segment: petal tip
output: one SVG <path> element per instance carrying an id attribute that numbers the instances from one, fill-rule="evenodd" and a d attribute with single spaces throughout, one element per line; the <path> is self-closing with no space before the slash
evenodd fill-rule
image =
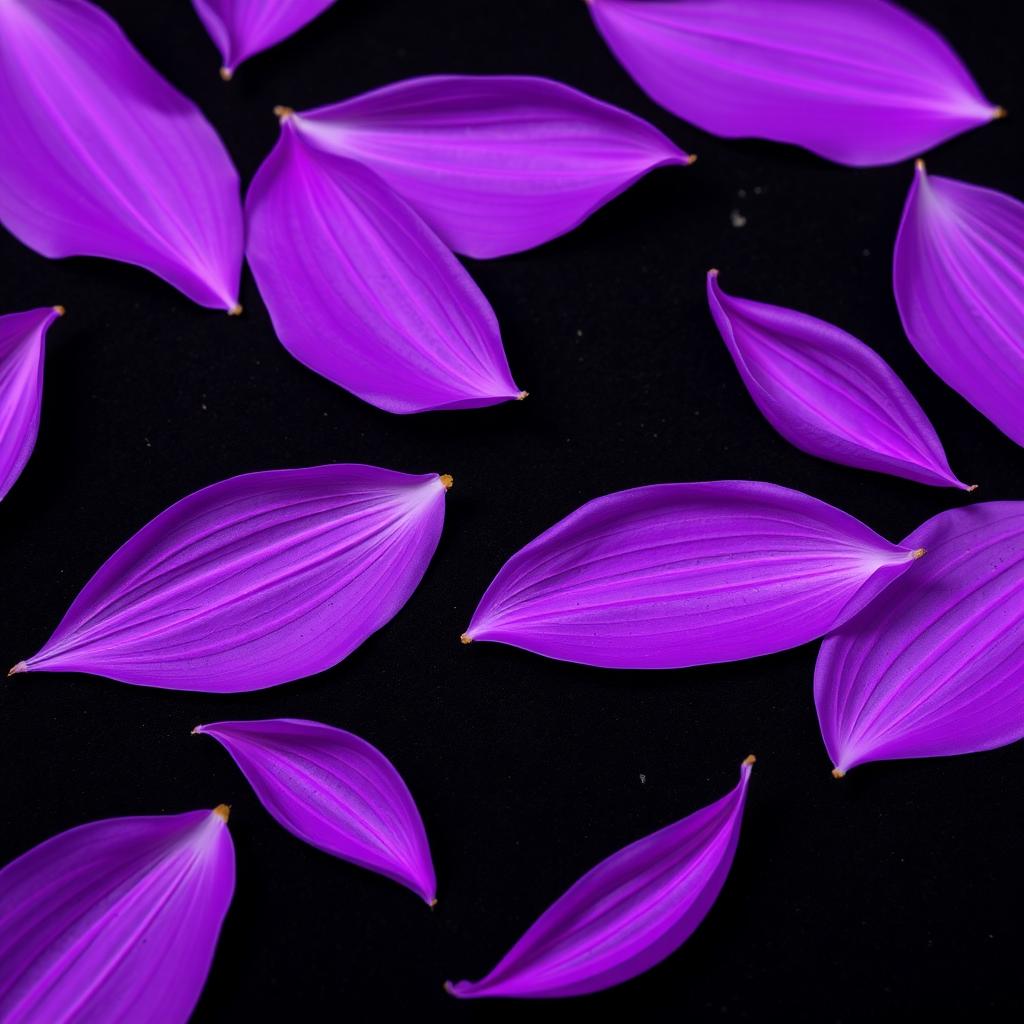
<path id="1" fill-rule="evenodd" d="M 519 401 L 523 401 L 529 396 L 529 392 L 525 390 L 521 390 L 515 397 L 515 400 Z"/>
<path id="2" fill-rule="evenodd" d="M 232 80 L 233 76 L 233 69 L 223 65 L 219 70 L 219 76 L 223 81 L 228 82 Z"/>
<path id="3" fill-rule="evenodd" d="M 751 754 L 744 759 L 741 764 L 742 767 L 749 767 L 755 764 L 757 760 L 755 755 Z"/>
<path id="4" fill-rule="evenodd" d="M 237 302 L 229 308 L 227 312 L 229 316 L 240 316 L 243 311 L 243 307 Z"/>
<path id="5" fill-rule="evenodd" d="M 926 171 L 926 167 L 925 162 L 922 158 L 915 159 L 915 171 L 919 174 L 924 175 Z"/>
<path id="6" fill-rule="evenodd" d="M 273 108 L 274 115 L 279 119 L 279 123 L 283 125 L 287 121 L 294 116 L 295 112 L 293 108 L 281 105 L 278 105 Z"/>
<path id="7" fill-rule="evenodd" d="M 842 769 L 838 767 L 834 767 L 831 773 L 833 778 L 837 779 L 841 779 L 845 776 L 846 772 Z"/>
<path id="8" fill-rule="evenodd" d="M 192 729 L 190 734 L 195 735 L 204 734 L 204 725 L 198 725 Z"/>
<path id="9" fill-rule="evenodd" d="M 1008 118 L 1008 111 L 1003 107 L 998 105 L 992 108 L 991 115 L 992 120 L 998 120 Z"/>
<path id="10" fill-rule="evenodd" d="M 454 484 L 454 480 L 452 475 L 446 473 L 439 475 L 439 480 L 443 488 L 446 492 L 450 490 Z"/>
<path id="11" fill-rule="evenodd" d="M 223 823 L 227 823 L 230 815 L 230 805 L 225 804 L 221 804 L 213 809 L 212 813 L 221 819 Z"/>
<path id="12" fill-rule="evenodd" d="M 696 154 L 687 154 L 683 161 L 683 166 L 692 166 L 696 162 L 698 158 Z"/>
<path id="13" fill-rule="evenodd" d="M 436 896 L 434 896 L 426 901 L 429 908 L 432 910 L 437 906 L 438 901 Z"/>
<path id="14" fill-rule="evenodd" d="M 972 493 L 978 489 L 979 485 L 977 484 L 970 485 L 964 485 L 964 490 L 968 493 Z"/>
<path id="15" fill-rule="evenodd" d="M 54 305 L 53 308 L 53 312 L 57 314 L 57 316 L 61 317 L 65 316 L 66 312 L 66 308 L 62 305 Z"/>
<path id="16" fill-rule="evenodd" d="M 10 677 L 17 674 L 23 673 L 28 671 L 28 667 L 26 661 L 20 661 L 8 671 L 7 676 Z"/>
<path id="17" fill-rule="evenodd" d="M 473 638 L 467 633 L 463 633 L 460 637 L 460 643 L 464 645 L 468 645 L 473 642 Z"/>
<path id="18" fill-rule="evenodd" d="M 719 270 L 716 268 L 712 268 L 707 271 L 707 278 L 710 280 L 716 280 L 719 275 Z"/>

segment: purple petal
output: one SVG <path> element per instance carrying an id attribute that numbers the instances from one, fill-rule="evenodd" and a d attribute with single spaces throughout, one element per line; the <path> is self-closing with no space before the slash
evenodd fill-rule
<path id="1" fill-rule="evenodd" d="M 332 5 L 336 0 L 193 0 L 193 6 L 223 58 L 221 77 L 228 81 L 242 62 L 255 54 L 271 47 L 299 30 Z"/>
<path id="2" fill-rule="evenodd" d="M 619 61 L 654 101 L 709 132 L 728 137 L 758 137 L 800 145 L 828 159 L 856 166 L 892 163 L 909 157 L 1005 113 L 987 101 L 954 51 L 930 26 L 884 0 L 588 0 L 594 22 Z"/>
<path id="3" fill-rule="evenodd" d="M 0 5 L 0 222 L 25 244 L 48 257 L 94 255 L 140 265 L 160 276 L 200 305 L 236 311 L 242 256 L 242 220 L 237 174 L 220 139 L 195 105 L 179 93 L 146 62 L 107 14 L 83 0 L 8 0 Z"/>
<path id="4" fill-rule="evenodd" d="M 928 546 L 928 556 L 919 568 L 894 583 L 870 606 L 822 644 L 815 672 L 815 697 L 822 734 L 837 777 L 856 765 L 878 760 L 951 755 L 996 748 L 1024 737 L 1024 502 L 996 502 L 942 512 L 910 535 L 904 544 Z"/>
<path id="5" fill-rule="evenodd" d="M 11 1024 L 51 1024 L 58 1021 L 145 1021 L 149 1024 L 185 1024 L 197 1002 L 212 960 L 220 929 L 232 897 L 235 879 L 234 849 L 226 824 L 229 809 L 223 805 L 214 810 L 166 816 L 116 818 L 94 822 L 66 831 L 32 849 L 0 871 L 0 1019 Z"/>
<path id="6" fill-rule="evenodd" d="M 654 168 L 693 162 L 657 129 L 635 116 L 555 81 L 534 77 L 436 76 L 399 82 L 346 101 L 302 114 L 304 137 L 326 151 L 355 159 L 372 168 L 414 208 L 454 251 L 483 259 L 525 250 L 566 233 Z"/>
<path id="7" fill-rule="evenodd" d="M 444 495 L 452 479 L 431 474 L 414 476 L 368 466 L 332 465 L 313 468 L 265 472 L 233 477 L 192 494 L 157 516 L 108 559 L 77 597 L 51 638 L 36 655 L 11 671 L 80 671 L 140 685 L 211 692 L 256 690 L 313 674 L 334 666 L 395 615 L 416 588 L 439 541 L 444 515 Z"/>
<path id="8" fill-rule="evenodd" d="M 194 732 L 214 736 L 231 754 L 267 810 L 283 827 L 304 841 L 335 856 L 384 875 L 413 890 L 432 906 L 435 902 L 436 880 L 423 823 L 409 790 L 393 765 L 379 750 L 353 734 L 318 722 L 292 719 L 275 719 L 260 721 L 230 721 L 196 727 Z"/>
<path id="9" fill-rule="evenodd" d="M 257 174 L 247 196 L 248 258 L 278 335 L 285 347 L 305 365 L 378 407 L 397 414 L 484 406 L 524 397 L 510 376 L 494 312 L 462 266 L 413 210 L 371 170 L 351 160 L 325 153 L 309 142 L 305 116 L 283 111 L 282 137 Z"/>
<path id="10" fill-rule="evenodd" d="M 1024 446 L 1024 356 L 1020 347 L 1024 334 L 1024 204 L 1007 195 L 950 179 L 926 175 L 920 161 L 903 214 L 894 254 L 894 289 L 901 317 L 909 339 L 932 370 L 1017 443 Z"/>
<path id="11" fill-rule="evenodd" d="M 612 668 L 675 668 L 755 657 L 800 645 L 838 627 L 911 566 L 922 550 L 890 544 L 852 516 L 804 494 L 767 483 L 723 481 L 657 485 L 619 492 L 591 501 L 523 548 L 506 563 L 484 595 L 463 638 L 498 641 L 561 660 Z"/>
<path id="12" fill-rule="evenodd" d="M 24 468 L 33 450 L 38 432 L 42 396 L 45 337 L 50 324 L 65 311 L 60 307 L 48 307 L 0 317 L 0 500 L 6 495 Z"/>
<path id="13" fill-rule="evenodd" d="M 613 854 L 582 877 L 539 918 L 494 969 L 483 980 L 446 986 L 452 994 L 462 998 L 492 997 L 545 998 L 580 995 L 616 985 L 638 975 L 666 958 L 688 939 L 710 910 L 728 875 L 737 845 L 753 756 L 743 761 L 739 785 L 719 801 Z"/>
<path id="14" fill-rule="evenodd" d="M 755 403 L 779 433 L 802 451 L 842 464 L 893 474 L 927 484 L 973 490 L 953 476 L 936 432 L 913 396 L 884 360 L 859 340 L 830 324 L 799 312 L 726 295 L 718 285 L 716 270 L 708 273 L 708 298 L 713 318 Z"/>

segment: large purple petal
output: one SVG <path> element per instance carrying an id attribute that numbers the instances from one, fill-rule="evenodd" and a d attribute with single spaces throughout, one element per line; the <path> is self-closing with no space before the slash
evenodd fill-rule
<path id="1" fill-rule="evenodd" d="M 839 626 L 909 568 L 922 550 L 890 544 L 852 516 L 802 493 L 766 483 L 721 481 L 706 483 L 663 484 L 619 492 L 591 501 L 531 542 L 505 564 L 484 595 L 462 640 L 494 640 L 557 659 L 610 668 L 675 668 L 755 657 L 803 644 Z"/>
<path id="2" fill-rule="evenodd" d="M 226 824 L 228 807 L 214 809 L 170 816 L 130 817 L 98 821 L 66 831 L 32 849 L 0 871 L 0 1018 L 7 1024 L 39 1024 L 129 1021 L 150 1024 L 185 1024 L 202 990 L 235 886 L 234 850 Z"/>
<path id="3" fill-rule="evenodd" d="M 343 102 L 302 114 L 304 136 L 324 150 L 366 163 L 411 204 L 451 249 L 481 259 L 530 249 L 572 229 L 655 167 L 693 162 L 657 129 L 634 115 L 549 79 L 518 76 L 436 76 L 399 82 Z"/>
<path id="4" fill-rule="evenodd" d="M 221 76 L 228 81 L 240 64 L 251 56 L 274 45 L 296 32 L 333 4 L 336 0 L 193 0 L 194 8 L 220 52 L 223 60 Z"/>
<path id="5" fill-rule="evenodd" d="M 666 958 L 688 939 L 710 910 L 728 875 L 736 850 L 753 756 L 743 761 L 739 785 L 719 801 L 618 851 L 583 876 L 539 918 L 491 972 L 479 982 L 464 981 L 445 987 L 459 998 L 491 997 L 545 998 L 581 995 L 603 989 L 635 977 Z"/>
<path id="6" fill-rule="evenodd" d="M 712 133 L 729 137 L 758 137 L 800 145 L 828 159 L 857 166 L 891 163 L 913 156 L 951 137 L 1004 114 L 986 100 L 953 49 L 932 28 L 887 0 L 588 0 L 594 22 L 619 61 L 651 98 L 677 115 Z"/>
<path id="7" fill-rule="evenodd" d="M 85 0 L 4 0 L 0 5 L 0 222 L 24 243 L 48 257 L 94 255 L 140 265 L 159 275 L 200 305 L 236 311 L 243 246 L 238 177 L 223 144 L 197 107 L 172 87 L 141 57 L 111 18 Z"/>
<path id="8" fill-rule="evenodd" d="M 17 479 L 30 457 L 37 437 L 42 399 L 44 352 L 46 333 L 51 323 L 64 312 L 62 307 L 49 307 L 0 317 L 0 500 L 4 497 Z"/>
<path id="9" fill-rule="evenodd" d="M 905 207 L 894 253 L 894 288 L 899 311 L 909 339 L 931 369 L 1017 443 L 1024 446 L 1024 204 L 1007 195 L 950 179 L 927 175 L 920 161 Z"/>
<path id="10" fill-rule="evenodd" d="M 192 494 L 157 516 L 108 559 L 76 598 L 51 638 L 38 653 L 11 671 L 81 671 L 141 685 L 213 692 L 256 690 L 316 673 L 335 665 L 395 615 L 416 588 L 439 541 L 444 515 L 444 495 L 452 479 L 431 474 L 415 476 L 362 465 L 330 465 L 313 468 L 264 472 L 230 478 Z"/>
<path id="11" fill-rule="evenodd" d="M 928 546 L 928 556 L 920 567 L 894 583 L 876 601 L 822 644 L 815 672 L 815 697 L 822 734 L 837 777 L 858 764 L 879 760 L 960 754 L 1002 746 L 1024 737 L 1024 502 L 997 502 L 942 512 L 915 531 L 904 544 Z"/>
<path id="12" fill-rule="evenodd" d="M 324 152 L 309 141 L 305 117 L 285 111 L 280 140 L 255 177 L 247 197 L 248 258 L 279 338 L 292 354 L 310 368 L 380 408 L 397 413 L 486 406 L 523 396 L 511 377 L 493 310 L 462 266 L 417 214 L 373 172 L 359 163 Z"/>
<path id="13" fill-rule="evenodd" d="M 901 380 L 882 358 L 855 337 L 826 322 L 793 310 L 729 296 L 718 286 L 717 271 L 710 271 L 707 284 L 709 304 L 714 319 L 743 380 L 760 410 L 780 434 L 800 449 L 838 463 L 889 473 L 927 484 L 973 490 L 954 477 L 932 424 Z"/>
<path id="14" fill-rule="evenodd" d="M 198 726 L 194 732 L 213 736 L 229 751 L 269 813 L 286 829 L 304 841 L 335 856 L 384 875 L 413 890 L 432 906 L 435 902 L 436 879 L 424 826 L 411 794 L 395 767 L 380 751 L 354 734 L 313 721 L 290 719 L 275 719 L 259 721 L 230 721 Z"/>

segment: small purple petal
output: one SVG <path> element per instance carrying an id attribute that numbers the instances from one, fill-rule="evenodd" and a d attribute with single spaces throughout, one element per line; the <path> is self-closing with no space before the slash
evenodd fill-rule
<path id="1" fill-rule="evenodd" d="M 996 748 L 1024 738 L 1024 502 L 996 502 L 942 512 L 907 537 L 905 545 L 926 545 L 929 554 L 920 567 L 892 584 L 872 605 L 823 642 L 815 670 L 815 700 L 824 741 L 838 777 L 853 767 L 871 761 L 959 754 Z"/>
<path id="2" fill-rule="evenodd" d="M 923 164 L 919 161 L 896 241 L 894 257 L 894 289 L 902 321 L 910 341 L 931 369 L 1017 443 L 1024 446 L 1024 357 L 1021 346 L 1024 335 L 1024 204 L 1007 195 L 950 179 L 926 175 Z"/>
<path id="3" fill-rule="evenodd" d="M 353 734 L 317 722 L 291 719 L 275 719 L 260 721 L 229 721 L 196 727 L 194 732 L 213 736 L 229 751 L 269 813 L 286 829 L 304 841 L 335 856 L 389 877 L 412 890 L 432 906 L 436 901 L 436 879 L 423 823 L 409 790 L 393 765 L 379 750 Z"/>
<path id="4" fill-rule="evenodd" d="M 954 51 L 933 28 L 885 0 L 588 0 L 595 24 L 618 60 L 655 102 L 707 131 L 728 137 L 759 137 L 802 146 L 828 159 L 855 166 L 891 163 L 913 156 L 962 132 L 1001 116 L 1004 112 L 987 101 Z"/>
<path id="5" fill-rule="evenodd" d="M 524 76 L 436 76 L 402 81 L 343 102 L 302 114 L 304 136 L 325 150 L 369 165 L 400 194 L 453 250 L 481 259 L 530 249 L 575 228 L 590 215 L 656 167 L 693 162 L 657 129 L 635 116 L 556 81 Z"/>
<path id="6" fill-rule="evenodd" d="M 299 30 L 332 5 L 336 0 L 192 0 L 195 10 L 222 55 L 223 63 L 220 76 L 228 81 L 242 62 L 255 54 L 271 47 Z"/>
<path id="7" fill-rule="evenodd" d="M 718 286 L 717 271 L 709 272 L 707 286 L 712 316 L 756 405 L 780 434 L 801 450 L 838 463 L 892 474 L 927 484 L 973 490 L 953 476 L 938 437 L 923 410 L 886 362 L 859 340 L 831 324 L 793 310 L 729 296 Z"/>
<path id="8" fill-rule="evenodd" d="M 492 639 L 556 659 L 609 668 L 676 668 L 756 657 L 806 643 L 844 623 L 908 568 L 924 551 L 888 543 L 858 520 L 810 496 L 775 485 L 745 481 L 664 484 L 623 491 L 591 501 L 527 545 L 505 564 L 482 598 L 462 642 Z"/>
<path id="9" fill-rule="evenodd" d="M 60 307 L 48 307 L 0 317 L 0 500 L 6 495 L 24 468 L 34 448 L 38 431 L 42 398 L 45 337 L 50 324 L 65 311 Z"/>
<path id="10" fill-rule="evenodd" d="M 229 809 L 223 805 L 213 810 L 166 816 L 116 818 L 94 822 L 66 831 L 32 849 L 0 871 L 0 1019 L 9 1024 L 53 1024 L 58 1021 L 145 1021 L 149 1024 L 185 1024 L 196 1005 L 212 961 L 220 929 L 232 898 L 235 879 L 234 849 L 226 824 Z"/>
<path id="11" fill-rule="evenodd" d="M 418 585 L 438 543 L 444 518 L 444 495 L 452 479 L 431 474 L 415 476 L 362 465 L 330 465 L 313 468 L 254 473 L 222 481 L 188 496 L 156 517 L 108 559 L 77 597 L 51 638 L 37 654 L 11 671 L 80 671 L 140 685 L 210 692 L 238 692 L 272 686 L 316 673 L 335 665 L 396 614 Z"/>
<path id="12" fill-rule="evenodd" d="M 495 997 L 546 998 L 580 995 L 604 989 L 639 975 L 670 955 L 689 938 L 710 910 L 729 873 L 738 841 L 753 756 L 743 761 L 738 787 L 715 803 L 620 850 L 588 872 L 543 914 L 490 973 L 478 982 L 464 981 L 445 987 L 459 998 Z"/>
<path id="13" fill-rule="evenodd" d="M 0 222 L 22 242 L 47 257 L 100 256 L 146 267 L 201 305 L 236 312 L 243 247 L 242 218 L 237 175 L 223 144 L 197 107 L 178 92 L 141 57 L 108 14 L 81 0 L 7 0 L 0 5 Z"/>
<path id="14" fill-rule="evenodd" d="M 310 142 L 305 116 L 282 110 L 282 135 L 277 145 L 258 172 L 247 195 L 248 259 L 280 340 L 293 355 L 310 368 L 385 411 L 406 414 L 430 410 L 481 407 L 523 397 L 510 375 L 494 312 L 462 266 L 422 219 L 371 170 L 356 162 L 324 152 Z"/>

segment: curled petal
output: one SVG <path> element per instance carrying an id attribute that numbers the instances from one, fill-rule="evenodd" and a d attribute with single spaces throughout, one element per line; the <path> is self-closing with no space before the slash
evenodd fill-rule
<path id="1" fill-rule="evenodd" d="M 0 871 L 0 1019 L 11 1024 L 53 1024 L 58 1021 L 144 1021 L 153 1024 L 185 1024 L 196 1005 L 212 961 L 220 929 L 232 897 L 235 878 L 234 850 L 226 824 L 229 809 L 223 805 L 212 811 L 197 811 L 179 815 L 109 819 L 86 824 L 60 834 L 35 847 Z"/>
<path id="2" fill-rule="evenodd" d="M 567 232 L 655 167 L 693 162 L 657 129 L 635 116 L 552 80 L 523 76 L 435 76 L 399 82 L 346 101 L 302 114 L 305 136 L 324 150 L 355 159 L 370 167 L 411 204 L 446 244 L 456 251 L 479 258 L 494 257 L 531 248 Z"/>
<path id="3" fill-rule="evenodd" d="M 248 258 L 280 340 L 305 365 L 378 407 L 394 413 L 487 406 L 523 396 L 510 376 L 494 312 L 462 266 L 417 214 L 371 170 L 354 161 L 326 153 L 308 141 L 304 115 L 284 114 L 281 139 L 255 177 L 247 198 Z"/>
<path id="4" fill-rule="evenodd" d="M 286 829 L 304 841 L 335 856 L 386 876 L 413 890 L 432 906 L 435 902 L 436 881 L 425 830 L 414 800 L 397 770 L 379 750 L 353 734 L 318 722 L 292 719 L 275 719 L 260 721 L 229 721 L 196 727 L 194 732 L 212 736 L 229 751 L 269 813 Z"/>
<path id="5" fill-rule="evenodd" d="M 188 496 L 152 520 L 106 562 L 76 598 L 51 638 L 38 653 L 11 671 L 82 671 L 140 685 L 212 692 L 257 690 L 316 673 L 335 665 L 395 615 L 416 588 L 439 541 L 444 515 L 444 495 L 451 477 L 415 476 L 361 465 L 330 465 L 313 468 L 256 473 L 227 479 Z"/>
<path id="6" fill-rule="evenodd" d="M 0 222 L 25 244 L 48 257 L 94 255 L 137 264 L 157 274 L 200 305 L 236 311 L 242 254 L 242 221 L 237 174 L 220 139 L 197 107 L 166 82 L 135 50 L 112 19 L 85 0 L 5 0 L 0 9 Z"/>
<path id="7" fill-rule="evenodd" d="M 0 317 L 0 500 L 4 497 L 21 473 L 33 450 L 38 431 L 42 398 L 44 349 L 46 333 L 50 325 L 64 310 L 60 307 L 49 307 Z"/>
<path id="8" fill-rule="evenodd" d="M 716 270 L 708 274 L 708 300 L 717 326 L 756 405 L 780 434 L 803 451 L 839 463 L 892 474 L 927 484 L 973 490 L 953 476 L 938 437 L 923 410 L 887 363 L 865 344 L 837 327 L 797 311 L 728 296 L 718 285 Z"/>
<path id="9" fill-rule="evenodd" d="M 807 495 L 770 484 L 739 481 L 661 485 L 619 492 L 591 501 L 526 546 L 505 564 L 482 598 L 463 640 L 494 640 L 557 659 L 611 668 L 672 668 L 743 659 L 783 650 L 815 639 L 846 621 L 907 569 L 924 551 L 889 543 L 853 517 Z"/>
<path id="10" fill-rule="evenodd" d="M 909 339 L 932 370 L 1018 444 L 1024 445 L 1024 348 L 1024 204 L 1007 195 L 950 179 L 927 175 L 920 161 L 905 207 L 894 253 L 894 289 L 901 317 Z"/>
<path id="11" fill-rule="evenodd" d="M 920 568 L 897 581 L 857 617 L 823 642 L 815 670 L 815 698 L 822 734 L 837 777 L 858 764 L 880 760 L 960 754 L 1000 747 L 1024 736 L 1024 502 L 996 502 L 942 512 L 919 528 L 903 543 L 926 545 L 929 553 Z"/>
<path id="12" fill-rule="evenodd" d="M 728 875 L 737 846 L 753 756 L 743 762 L 738 786 L 717 802 L 613 854 L 582 877 L 541 916 L 491 972 L 478 982 L 464 981 L 445 987 L 459 998 L 492 997 L 544 998 L 580 995 L 610 987 L 638 975 L 666 958 L 688 939 L 710 910 Z"/>
<path id="13" fill-rule="evenodd" d="M 228 81 L 240 64 L 253 55 L 271 47 L 299 30 L 333 4 L 336 0 L 193 0 L 194 8 L 220 52 L 223 60 L 221 76 Z"/>
<path id="14" fill-rule="evenodd" d="M 800 145 L 826 158 L 854 166 L 885 164 L 905 159 L 1004 114 L 986 100 L 955 52 L 933 28 L 885 0 L 588 0 L 594 22 L 619 61 L 653 99 L 677 115 L 710 132 L 728 137 L 758 137 Z"/>

